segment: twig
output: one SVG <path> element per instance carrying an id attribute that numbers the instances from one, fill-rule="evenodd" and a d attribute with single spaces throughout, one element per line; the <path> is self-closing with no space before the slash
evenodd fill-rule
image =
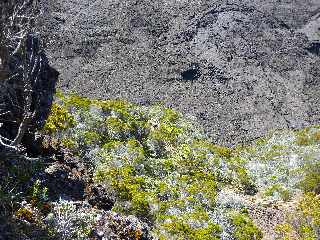
<path id="1" fill-rule="evenodd" d="M 17 132 L 13 140 L 8 139 L 0 135 L 0 145 L 8 149 L 18 150 L 24 136 L 28 130 L 30 125 L 37 114 L 35 106 L 32 106 L 33 98 L 33 86 L 38 79 L 41 72 L 41 63 L 42 59 L 38 57 L 38 53 L 31 49 L 31 56 L 26 56 L 26 51 L 25 46 L 27 35 L 32 29 L 32 24 L 35 19 L 33 8 L 27 9 L 34 0 L 26 0 L 20 5 L 14 6 L 11 16 L 7 18 L 8 22 L 5 26 L 2 36 L 4 36 L 4 42 L 9 48 L 9 57 L 18 56 L 18 58 L 22 57 L 23 61 L 16 67 L 17 72 L 4 81 L 5 82 L 0 84 L 6 88 L 6 98 L 9 102 L 11 109 L 10 110 L 6 109 L 7 105 L 5 105 L 0 116 L 3 116 L 12 113 L 13 117 L 17 119 L 17 121 L 13 120 L 9 122 L 19 122 Z M 21 75 L 21 85 L 9 83 L 9 81 Z M 15 116 L 14 110 L 18 112 L 18 116 Z M 7 120 L 3 120 L 3 122 L 8 122 Z M 38 72 L 37 70 L 39 65 L 40 65 Z"/>

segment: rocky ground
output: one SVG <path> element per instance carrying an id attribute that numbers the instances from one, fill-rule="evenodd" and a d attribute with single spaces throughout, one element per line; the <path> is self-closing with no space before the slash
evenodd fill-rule
<path id="1" fill-rule="evenodd" d="M 42 3 L 43 16 L 40 25 L 41 31 L 47 40 L 48 55 L 52 64 L 60 73 L 60 87 L 65 90 L 76 91 L 84 95 L 99 98 L 124 98 L 134 102 L 145 104 L 160 101 L 185 113 L 196 116 L 214 141 L 223 144 L 232 144 L 249 140 L 261 136 L 271 129 L 286 128 L 300 128 L 306 125 L 319 122 L 319 92 L 320 60 L 319 55 L 320 41 L 320 2 L 316 0 L 291 0 L 287 1 L 265 0 L 245 1 L 241 0 L 189 1 L 162 0 L 158 1 L 140 0 L 121 1 L 117 0 L 76 0 L 49 0 Z"/>

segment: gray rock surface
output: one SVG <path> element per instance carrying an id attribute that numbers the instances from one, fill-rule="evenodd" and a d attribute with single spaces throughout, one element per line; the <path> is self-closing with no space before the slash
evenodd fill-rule
<path id="1" fill-rule="evenodd" d="M 40 25 L 41 31 L 46 38 L 49 60 L 60 73 L 60 88 L 80 93 L 86 96 L 102 98 L 123 98 L 143 104 L 148 104 L 160 101 L 183 112 L 197 117 L 213 140 L 223 144 L 231 144 L 247 141 L 262 135 L 271 129 L 286 128 L 297 128 L 320 122 L 320 0 L 199 0 L 79 0 L 42 0 L 43 14 Z"/>

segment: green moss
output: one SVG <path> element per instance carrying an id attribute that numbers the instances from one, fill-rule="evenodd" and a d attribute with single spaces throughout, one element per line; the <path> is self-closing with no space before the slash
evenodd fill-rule
<path id="1" fill-rule="evenodd" d="M 96 143 L 100 143 L 100 142 L 102 138 L 102 136 L 98 133 L 95 131 L 86 131 L 83 133 L 84 137 L 84 143 L 88 145 L 91 144 Z"/>
<path id="2" fill-rule="evenodd" d="M 106 121 L 107 127 L 112 131 L 118 132 L 120 133 L 131 132 L 129 131 L 133 130 L 129 123 L 120 119 L 116 117 L 111 116 L 106 119 Z"/>
<path id="3" fill-rule="evenodd" d="M 213 148 L 215 152 L 216 153 L 221 157 L 226 158 L 228 158 L 232 157 L 232 150 L 229 148 L 221 146 L 215 145 L 214 146 Z"/>
<path id="4" fill-rule="evenodd" d="M 310 192 L 310 193 L 305 194 L 304 198 L 300 201 L 298 207 L 299 211 L 301 211 L 304 217 L 312 219 L 311 220 L 311 226 L 315 228 L 315 229 L 319 229 L 320 225 L 320 196 Z"/>
<path id="5" fill-rule="evenodd" d="M 116 99 L 112 99 L 108 100 L 94 100 L 93 103 L 98 106 L 101 106 L 104 111 L 110 111 L 123 112 L 127 112 L 128 110 L 129 109 L 133 107 L 134 106 L 130 103 L 124 100 Z"/>
<path id="6" fill-rule="evenodd" d="M 135 105 L 132 104 L 124 100 L 116 99 L 112 99 L 114 100 L 95 100 L 93 101 L 94 105 L 95 105 L 102 108 L 102 109 L 105 113 L 109 114 L 112 112 L 116 113 L 118 114 L 120 118 L 128 120 L 129 122 L 131 121 L 138 120 L 129 112 L 135 108 Z"/>
<path id="7" fill-rule="evenodd" d="M 125 141 L 116 140 L 112 139 L 114 140 L 110 140 L 105 143 L 104 144 L 102 147 L 104 149 L 108 151 L 112 151 L 110 150 L 115 149 L 120 146 L 120 145 L 125 143 Z"/>
<path id="8" fill-rule="evenodd" d="M 182 133 L 182 129 L 178 127 L 177 128 L 174 124 L 167 122 L 161 122 L 159 127 L 151 131 L 151 137 L 156 140 L 161 141 L 168 142 L 172 142 L 176 141 L 178 136 Z"/>
<path id="9" fill-rule="evenodd" d="M 319 143 L 320 141 L 320 129 L 315 126 L 313 127 L 308 127 L 301 130 L 299 130 L 295 132 L 296 138 L 296 143 L 299 145 L 303 146 L 307 146 Z"/>
<path id="10" fill-rule="evenodd" d="M 16 212 L 15 214 L 17 218 L 18 217 L 20 219 L 21 219 L 28 220 L 26 221 L 32 222 L 34 215 L 32 211 L 26 208 L 19 208 Z"/>
<path id="11" fill-rule="evenodd" d="M 292 215 L 288 217 L 289 221 L 285 223 L 276 225 L 275 231 L 278 235 L 277 239 L 286 240 L 317 240 L 318 238 L 317 233 L 319 229 L 320 225 L 320 196 L 313 193 L 306 193 L 299 202 L 297 208 Z"/>
<path id="12" fill-rule="evenodd" d="M 103 168 L 99 169 L 96 173 L 96 181 L 108 182 L 117 195 L 117 197 L 120 201 L 115 206 L 113 210 L 119 211 L 132 214 L 143 217 L 150 217 L 149 201 L 148 201 L 152 194 L 151 192 L 145 191 L 146 187 L 146 178 L 136 175 L 136 170 L 131 165 L 126 165 L 126 166 L 114 168 Z M 124 208 L 121 204 L 127 201 L 131 202 L 130 208 Z"/>
<path id="13" fill-rule="evenodd" d="M 60 142 L 61 146 L 62 146 L 67 149 L 74 150 L 76 149 L 78 145 L 77 145 L 76 141 L 73 140 L 73 139 L 65 137 L 66 138 L 62 138 Z"/>
<path id="14" fill-rule="evenodd" d="M 249 175 L 248 170 L 244 167 L 240 165 L 241 166 L 239 166 L 235 168 L 235 173 L 237 174 L 237 178 L 240 184 L 240 189 L 242 189 L 246 194 L 253 195 L 257 193 L 257 187 L 256 187 L 254 182 L 250 176 Z"/>
<path id="15" fill-rule="evenodd" d="M 265 145 L 267 143 L 267 139 L 262 137 L 258 139 L 254 142 L 255 145 L 260 146 Z"/>
<path id="16" fill-rule="evenodd" d="M 160 233 L 160 239 L 164 239 L 162 240 L 168 239 L 168 233 L 176 237 L 175 238 L 175 239 L 184 240 L 190 239 L 199 240 L 216 240 L 220 239 L 219 235 L 221 231 L 221 229 L 218 224 L 210 223 L 206 225 L 208 226 L 195 228 L 190 226 L 185 220 L 177 219 L 172 219 L 172 221 L 167 223 L 163 224 L 163 228 L 167 231 L 166 235 Z M 199 221 L 201 221 L 201 218 L 198 218 Z M 198 217 L 201 215 L 197 216 Z"/>
<path id="17" fill-rule="evenodd" d="M 197 139 L 193 141 L 192 146 L 199 149 L 206 149 L 217 155 L 218 157 L 225 158 L 231 158 L 233 154 L 233 150 L 227 147 L 216 145 L 204 139 Z"/>
<path id="18" fill-rule="evenodd" d="M 161 116 L 161 121 L 168 122 L 176 122 L 180 117 L 181 119 L 181 114 L 174 110 L 169 108 L 165 108 L 163 111 L 164 113 L 162 117 Z"/>
<path id="19" fill-rule="evenodd" d="M 292 225 L 287 223 L 283 223 L 285 224 L 278 224 L 275 228 L 275 232 L 276 232 L 278 236 L 277 239 L 280 240 L 297 240 L 294 236 L 294 229 Z"/>
<path id="20" fill-rule="evenodd" d="M 193 176 L 188 176 L 188 184 L 186 188 L 186 192 L 187 192 L 189 196 L 197 196 L 199 193 L 201 196 L 201 198 L 206 199 L 206 202 L 204 207 L 209 207 L 209 206 L 213 207 L 215 204 L 216 197 L 217 193 L 217 184 L 216 179 L 214 175 L 205 171 L 198 170 L 198 171 L 193 172 L 189 173 Z"/>
<path id="21" fill-rule="evenodd" d="M 273 146 L 271 146 L 271 148 L 266 151 L 261 155 L 261 159 L 262 161 L 266 161 L 275 160 L 279 158 L 283 155 L 284 155 L 283 149 L 281 149 L 277 148 L 277 145 L 274 149 Z"/>
<path id="22" fill-rule="evenodd" d="M 180 114 L 173 110 L 168 108 L 164 108 L 160 106 L 156 106 L 153 110 L 156 117 L 159 113 L 160 115 L 157 124 L 152 126 L 150 133 L 150 137 L 158 141 L 172 143 L 176 142 L 179 135 L 183 133 L 183 128 L 179 126 L 178 126 L 177 122 L 181 116 Z"/>
<path id="23" fill-rule="evenodd" d="M 254 224 L 247 211 L 243 210 L 242 212 L 234 213 L 231 218 L 232 223 L 235 227 L 236 229 L 234 235 L 234 237 L 238 240 L 258 240 L 263 238 L 263 235 L 260 229 Z"/>
<path id="24" fill-rule="evenodd" d="M 145 151 L 144 147 L 140 142 L 133 138 L 131 138 L 127 141 L 128 151 L 128 152 L 135 155 L 136 156 L 136 160 L 142 160 L 146 157 L 147 153 Z"/>
<path id="25" fill-rule="evenodd" d="M 310 226 L 306 225 L 302 225 L 302 227 L 301 225 L 298 231 L 301 237 L 301 240 L 316 240 L 318 239 L 317 237 L 317 233 L 316 235 L 315 229 L 314 229 Z"/>

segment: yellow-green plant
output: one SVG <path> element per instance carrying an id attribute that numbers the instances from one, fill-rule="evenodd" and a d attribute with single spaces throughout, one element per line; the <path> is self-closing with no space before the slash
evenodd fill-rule
<path id="1" fill-rule="evenodd" d="M 233 213 L 231 218 L 232 222 L 236 229 L 234 233 L 234 237 L 238 240 L 258 240 L 263 238 L 263 235 L 260 229 L 254 224 L 247 211 L 243 210 L 240 212 Z"/>

